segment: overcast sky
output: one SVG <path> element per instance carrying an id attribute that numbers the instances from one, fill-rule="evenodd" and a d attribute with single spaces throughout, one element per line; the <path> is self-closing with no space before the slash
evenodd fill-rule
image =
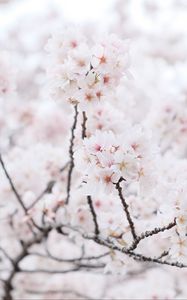
<path id="1" fill-rule="evenodd" d="M 0 6 L 0 25 L 6 25 L 17 19 L 21 15 L 29 13 L 40 13 L 45 7 L 50 5 L 50 3 L 55 3 L 62 8 L 63 14 L 65 20 L 78 22 L 91 21 L 98 21 L 102 22 L 109 15 L 109 11 L 112 11 L 112 6 L 116 0 L 19 0 L 15 1 L 10 5 L 4 5 L 6 4 Z"/>

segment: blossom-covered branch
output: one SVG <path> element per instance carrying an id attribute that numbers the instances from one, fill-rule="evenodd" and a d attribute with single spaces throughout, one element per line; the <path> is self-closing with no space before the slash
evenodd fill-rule
<path id="1" fill-rule="evenodd" d="M 57 29 L 49 39 L 49 25 L 52 20 L 59 21 L 56 13 L 50 13 L 44 21 L 46 25 L 40 33 L 41 21 L 32 23 L 35 33 L 41 35 L 31 47 L 28 41 L 28 21 L 24 26 L 25 38 L 17 27 L 6 36 L 10 38 L 10 56 L 0 53 L 0 211 L 0 298 L 7 300 L 38 297 L 42 299 L 71 297 L 89 299 L 130 298 L 140 297 L 147 299 L 163 298 L 174 299 L 184 296 L 183 279 L 181 274 L 185 274 L 187 265 L 187 211 L 186 207 L 187 153 L 186 143 L 187 133 L 186 76 L 185 70 L 186 46 L 185 37 L 177 32 L 172 14 L 172 27 L 168 35 L 163 30 L 163 23 L 159 33 L 159 21 L 156 22 L 157 30 L 150 24 L 148 33 L 131 15 L 136 0 L 129 1 L 123 0 L 118 3 L 119 24 L 112 25 L 112 33 L 96 32 L 95 28 L 69 26 Z M 149 10 L 152 19 L 159 17 L 159 2 L 154 4 L 150 1 L 141 1 L 145 18 Z M 133 37 L 133 52 L 129 48 L 129 42 L 120 37 Z M 37 51 L 47 41 L 45 60 L 42 50 Z M 13 68 L 15 61 L 19 69 L 16 77 Z M 0 44 L 8 46 L 0 35 Z M 131 54 L 132 68 L 130 64 L 129 51 Z M 44 75 L 47 68 L 47 81 Z M 138 290 L 135 285 L 139 279 Z M 176 14 L 182 8 L 177 7 Z M 14 45 L 15 53 L 11 52 Z"/>

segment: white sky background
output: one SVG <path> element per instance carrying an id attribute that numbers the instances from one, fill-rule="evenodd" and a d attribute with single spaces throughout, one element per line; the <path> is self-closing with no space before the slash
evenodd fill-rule
<path id="1" fill-rule="evenodd" d="M 40 14 L 41 16 L 43 12 L 45 12 L 47 7 L 53 7 L 55 6 L 62 10 L 63 21 L 67 22 L 68 21 L 77 23 L 88 22 L 96 22 L 103 27 L 108 24 L 114 21 L 115 16 L 111 13 L 114 11 L 113 7 L 117 0 L 9 0 L 10 4 L 0 4 L 0 32 L 4 26 L 12 25 L 14 21 L 18 20 L 20 16 L 35 15 Z M 132 10 L 132 14 L 135 19 L 138 26 L 142 27 L 146 30 L 149 30 L 150 27 L 157 27 L 158 22 L 154 23 L 152 19 L 146 19 L 144 14 L 142 11 L 142 0 L 131 1 L 133 5 Z M 187 11 L 186 9 L 177 16 L 174 10 L 173 12 L 173 20 L 175 28 L 180 27 L 184 28 L 186 31 L 187 23 Z M 167 10 L 168 3 L 172 3 L 172 0 L 151 0 L 156 3 L 160 3 L 163 9 L 163 13 L 161 16 L 162 20 L 161 21 L 162 23 L 167 22 L 168 14 L 168 8 Z M 183 2 L 187 4 L 187 0 L 175 0 L 179 2 Z"/>
<path id="2" fill-rule="evenodd" d="M 4 4 L 0 5 L 0 34 L 2 33 L 4 28 L 11 27 L 15 22 L 19 20 L 19 17 L 35 16 L 40 15 L 40 16 L 45 15 L 46 9 L 57 7 L 58 9 L 62 11 L 62 23 L 70 22 L 81 23 L 96 23 L 99 30 L 98 23 L 104 31 L 109 25 L 115 21 L 114 6 L 117 0 L 9 0 L 10 4 Z M 152 0 L 153 3 L 159 3 L 161 8 L 159 19 L 155 19 L 150 16 L 146 16 L 142 8 L 142 4 L 143 0 L 130 0 L 132 5 L 131 10 L 131 14 L 137 27 L 149 32 L 160 30 L 159 26 L 164 28 L 162 29 L 166 32 L 169 25 L 170 30 L 177 30 L 179 27 L 181 31 L 186 33 L 187 23 L 187 0 Z M 186 5 L 186 9 L 181 9 L 179 14 L 174 10 L 171 12 L 168 8 L 168 4 L 173 2 L 172 1 L 182 2 Z"/>
<path id="3" fill-rule="evenodd" d="M 56 4 L 59 9 L 62 9 L 64 21 L 76 22 L 80 23 L 88 21 L 91 22 L 96 22 L 98 21 L 104 24 L 106 18 L 109 19 L 110 13 L 115 2 L 115 0 L 16 0 L 18 1 L 13 0 L 11 4 L 2 4 L 0 7 L 0 27 L 2 28 L 10 24 L 23 15 L 30 14 L 41 14 L 44 9 L 48 6 Z"/>

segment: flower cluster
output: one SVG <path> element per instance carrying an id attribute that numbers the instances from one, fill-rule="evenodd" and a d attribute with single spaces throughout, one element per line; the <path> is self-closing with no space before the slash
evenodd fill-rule
<path id="1" fill-rule="evenodd" d="M 84 170 L 84 181 L 86 184 L 88 191 L 86 192 L 93 194 L 99 187 L 103 189 L 109 194 L 114 189 L 114 185 L 121 177 L 128 184 L 138 182 L 141 189 L 148 191 L 148 184 L 151 191 L 151 181 L 154 182 L 153 178 L 153 174 L 156 173 L 156 166 L 155 161 L 157 154 L 157 148 L 151 145 L 151 137 L 148 133 L 146 134 L 141 127 L 136 126 L 132 127 L 129 123 L 124 123 L 123 134 L 116 135 L 111 132 L 104 132 L 96 131 L 96 133 L 89 138 L 86 138 L 83 142 L 83 148 L 77 151 L 76 155 L 77 159 L 77 164 L 80 170 Z"/>
<path id="2" fill-rule="evenodd" d="M 51 62 L 47 70 L 50 80 L 51 92 L 56 99 L 63 99 L 72 103 L 80 103 L 79 107 L 83 110 L 87 110 L 93 104 L 99 103 L 111 95 L 114 86 L 117 87 L 121 79 L 125 73 L 128 74 L 128 45 L 114 35 L 107 37 L 97 41 L 88 41 L 84 35 L 74 28 L 70 28 L 55 35 L 50 39 L 46 48 L 51 57 Z"/>

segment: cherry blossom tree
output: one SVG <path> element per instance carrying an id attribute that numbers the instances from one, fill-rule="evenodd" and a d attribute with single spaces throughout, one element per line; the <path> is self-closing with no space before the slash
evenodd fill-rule
<path id="1" fill-rule="evenodd" d="M 164 6 L 162 1 L 141 1 L 141 8 L 147 22 L 151 24 L 150 15 L 160 21 L 156 31 L 153 23 L 148 31 L 134 19 L 132 11 L 137 2 L 124 0 L 117 3 L 116 10 L 118 17 L 107 33 L 99 32 L 95 27 L 89 30 L 83 26 L 67 25 L 60 26 L 61 15 L 57 10 L 47 12 L 43 19 L 45 30 L 38 30 L 36 41 L 28 42 L 24 31 L 18 34 L 20 28 L 9 29 L 7 36 L 0 39 L 0 44 L 7 45 L 0 55 L 0 208 L 0 298 L 5 299 L 87 299 L 138 299 L 144 297 L 148 299 L 185 299 L 187 292 L 185 284 L 187 261 L 187 235 L 186 182 L 187 175 L 186 140 L 187 129 L 186 96 L 186 41 L 184 33 L 180 27 L 171 28 L 160 41 L 163 24 L 170 23 L 177 5 L 179 17 L 183 12 L 185 6 L 169 0 Z M 162 20 L 162 12 L 167 9 L 168 20 Z M 38 29 L 40 20 L 36 19 L 34 24 Z"/>

